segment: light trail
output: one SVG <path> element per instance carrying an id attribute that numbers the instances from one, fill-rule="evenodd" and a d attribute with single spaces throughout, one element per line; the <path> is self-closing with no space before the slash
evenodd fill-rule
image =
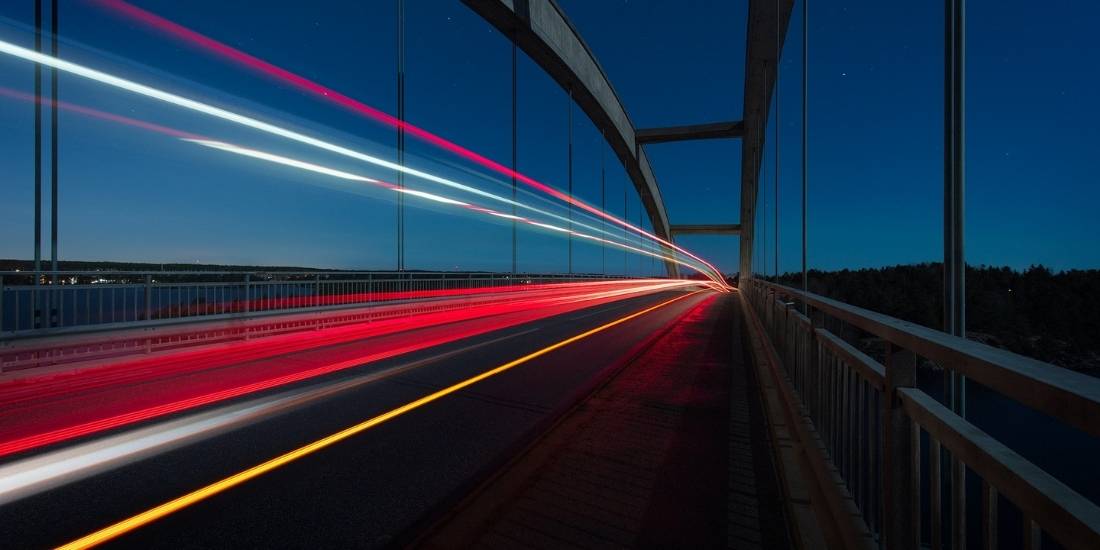
<path id="1" fill-rule="evenodd" d="M 471 206 L 470 204 L 456 200 L 441 196 L 405 187 L 400 187 L 395 189 L 395 191 L 423 198 L 445 204 L 460 206 Z"/>
<path id="2" fill-rule="evenodd" d="M 401 165 L 291 130 L 201 102 L 47 55 L 0 40 L 0 52 L 111 86 L 230 122 L 354 159 L 437 183 L 476 195 L 528 209 L 532 207 L 444 178 Z"/>
<path id="3" fill-rule="evenodd" d="M 184 141 L 240 155 L 321 174 L 343 179 L 379 185 L 387 185 L 379 180 L 307 162 L 257 150 L 238 146 L 214 140 L 198 138 L 186 138 Z"/>
<path id="4" fill-rule="evenodd" d="M 46 98 L 37 98 L 33 95 L 0 86 L 0 96 L 12 98 L 48 106 L 52 104 L 60 109 L 78 113 L 90 117 L 139 128 L 183 139 L 205 139 L 201 136 L 149 122 L 102 111 L 62 101 L 54 102 Z"/>
<path id="5" fill-rule="evenodd" d="M 228 152 L 343 179 L 372 184 L 399 192 L 415 195 L 438 202 L 465 206 L 472 210 L 504 218 L 528 222 L 526 218 L 503 213 L 420 191 L 410 191 L 387 182 L 287 157 L 234 145 L 157 124 L 64 102 L 57 102 L 56 106 L 61 109 L 71 111 L 91 117 L 135 127 L 179 138 L 185 141 Z M 611 236 L 611 232 L 516 202 L 519 207 L 529 210 Z M 0 87 L 0 95 L 41 104 L 50 104 L 48 100 L 6 88 Z M 679 262 L 666 256 L 642 252 L 667 261 L 672 261 L 701 273 L 697 266 Z M 595 239 L 632 251 L 639 250 L 624 243 L 597 238 Z M 575 233 L 579 236 L 592 239 L 589 235 Z M 553 229 L 561 230 L 554 226 L 546 226 Z"/>
<path id="6" fill-rule="evenodd" d="M 463 353 L 529 334 L 538 329 L 528 329 L 437 354 L 403 364 L 356 376 L 347 380 L 331 381 L 303 388 L 297 388 L 274 395 L 255 398 L 245 402 L 222 406 L 214 410 L 206 411 L 86 442 L 0 466 L 0 506 L 14 502 L 68 483 L 114 469 L 206 439 L 258 421 L 274 417 L 287 411 Z"/>
<path id="7" fill-rule="evenodd" d="M 115 13 L 159 30 L 198 47 L 273 77 L 354 112 L 390 126 L 401 129 L 408 134 L 502 174 L 586 211 L 660 243 L 703 264 L 711 270 L 710 276 L 719 284 L 725 284 L 720 271 L 715 267 L 686 249 L 606 212 L 468 149 L 425 130 L 304 77 L 213 39 L 146 10 L 134 6 L 122 0 L 95 0 L 98 4 Z"/>
<path id="8" fill-rule="evenodd" d="M 59 547 L 59 550 L 76 550 L 94 547 L 265 474 L 271 471 L 359 434 L 390 420 L 415 410 L 435 401 L 561 348 L 697 294 L 704 291 L 696 291 L 657 304 L 581 333 L 422 397 L 418 399 L 257 465 L 80 538 Z"/>
<path id="9" fill-rule="evenodd" d="M 684 261 L 672 256 L 668 256 L 616 241 L 582 233 L 558 226 L 498 212 L 476 205 L 456 200 L 451 198 L 402 187 L 387 182 L 275 154 L 242 147 L 217 141 L 201 139 L 185 139 L 185 141 L 240 155 L 339 178 L 378 185 L 395 191 L 416 196 L 437 202 L 465 208 L 472 211 L 516 220 L 534 226 L 558 232 L 562 232 L 608 244 L 625 250 L 675 263 L 694 270 L 710 278 L 712 283 L 726 290 L 724 281 L 716 280 L 699 266 Z"/>
<path id="10" fill-rule="evenodd" d="M 0 406 L 7 407 L 23 401 L 103 386 L 105 372 L 141 371 L 179 374 L 179 370 L 169 365 L 169 361 L 190 367 L 213 358 L 224 359 L 223 363 L 247 361 L 355 339 L 382 336 L 406 330 L 500 314 L 519 304 L 525 309 L 553 305 L 553 300 L 566 296 L 599 297 L 621 289 L 674 288 L 694 284 L 689 281 L 671 281 L 663 279 L 630 279 L 566 283 L 549 283 L 457 289 L 381 291 L 325 295 L 319 304 L 313 295 L 236 301 L 234 311 L 288 309 L 322 305 L 357 304 L 361 307 L 324 312 L 293 311 L 252 321 L 249 325 L 236 327 L 228 333 L 220 321 L 201 322 L 191 330 L 162 332 L 162 338 L 174 344 L 168 354 L 146 351 L 144 343 L 150 338 L 141 330 L 106 333 L 99 339 L 81 339 L 74 347 L 106 347 L 129 346 L 131 353 L 121 353 L 108 358 L 110 362 L 86 363 L 80 359 L 64 363 L 70 367 L 64 372 L 47 371 L 43 378 L 39 369 L 14 370 L 0 374 Z M 268 334 L 262 328 L 284 326 L 292 324 L 309 335 L 309 339 L 284 331 Z M 33 354 L 58 350 L 62 344 L 55 342 L 36 347 L 21 347 L 21 353 Z M 116 377 L 109 378 L 108 383 L 133 382 L 132 378 Z M 357 316 L 354 321 L 331 322 L 349 315 Z M 215 335 L 215 346 L 205 338 L 207 334 Z M 235 339 L 247 334 L 254 338 L 242 341 Z M 194 345 L 179 345 L 181 337 Z M 72 363 L 82 363 L 81 369 L 72 369 Z M 302 323 L 306 316 L 315 323 Z M 131 359 L 134 351 L 138 353 L 137 359 Z M 55 357 L 48 364 L 58 364 Z"/>
<path id="11" fill-rule="evenodd" d="M 111 86 L 254 129 L 386 168 L 402 172 L 429 181 L 545 215 L 566 220 L 566 218 L 438 176 L 381 159 L 341 146 L 214 106 L 99 71 L 25 48 L 0 40 L 0 51 L 19 58 L 47 66 Z M 684 265 L 706 276 L 719 285 L 726 285 L 717 269 L 710 272 L 690 264 L 678 261 L 679 265 Z M 572 225 L 581 225 L 597 231 L 604 231 L 571 220 Z M 288 165 L 310 165 L 294 159 L 293 163 L 282 162 Z M 207 140 L 184 139 L 209 146 Z M 254 152 L 251 156 L 258 158 L 271 153 Z M 228 150 L 236 146 L 223 143 L 221 148 Z M 704 261 L 698 260 L 704 265 L 712 267 Z M 663 257 L 642 251 L 647 255 Z"/>
<path id="12" fill-rule="evenodd" d="M 0 457 L 58 443 L 291 384 L 556 315 L 628 297 L 694 286 L 701 282 L 657 280 L 644 284 L 625 282 L 617 286 L 559 292 L 527 300 L 488 302 L 467 309 L 423 314 L 389 323 L 380 328 L 351 326 L 318 331 L 313 330 L 234 344 L 241 349 L 217 347 L 124 362 L 100 375 L 77 374 L 75 380 L 46 378 L 44 385 L 26 379 L 14 388 L 0 388 L 0 404 L 8 415 L 24 415 L 34 421 L 8 425 L 0 434 Z M 390 337 L 405 332 L 440 326 L 453 327 L 439 334 L 421 333 L 411 337 L 373 345 L 368 353 L 349 351 L 353 356 L 328 356 L 328 362 L 311 368 L 300 368 L 300 364 L 271 364 L 257 373 L 248 369 L 247 363 L 374 337 Z M 162 389 L 151 398 L 133 396 L 125 391 L 111 400 L 104 390 L 112 388 L 124 390 L 168 379 L 181 381 L 183 375 L 201 376 L 213 371 L 217 379 L 190 378 L 190 385 Z M 35 399 L 52 403 L 75 392 L 97 391 L 95 406 L 74 411 L 67 406 L 59 411 L 38 406 Z M 225 369 L 235 365 L 247 365 L 234 373 Z M 462 326 L 458 322 L 479 322 Z"/>

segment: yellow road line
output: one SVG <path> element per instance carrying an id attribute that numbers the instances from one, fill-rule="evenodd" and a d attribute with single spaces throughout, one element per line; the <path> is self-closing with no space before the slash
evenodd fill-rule
<path id="1" fill-rule="evenodd" d="M 92 533 L 59 547 L 65 550 L 91 548 L 236 486 L 298 459 L 356 435 L 382 423 L 488 378 L 563 347 L 703 291 L 699 290 L 661 303 L 576 335 L 445 388 L 355 425 L 257 465 Z"/>

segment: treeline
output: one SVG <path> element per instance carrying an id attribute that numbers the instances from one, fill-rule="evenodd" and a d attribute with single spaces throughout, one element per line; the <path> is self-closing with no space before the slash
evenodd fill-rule
<path id="1" fill-rule="evenodd" d="M 107 261 L 85 261 L 63 260 L 58 262 L 58 270 L 63 271 L 172 271 L 193 272 L 216 271 L 249 272 L 331 272 L 364 271 L 385 272 L 393 270 L 357 270 L 288 266 L 218 264 L 172 263 L 127 262 Z M 34 263 L 30 260 L 4 259 L 0 258 L 0 271 L 33 271 Z M 49 270 L 51 265 L 47 259 L 41 262 L 42 270 Z M 425 270 L 413 270 L 403 271 L 407 273 L 428 272 Z"/>
<path id="2" fill-rule="evenodd" d="M 83 261 L 63 260 L 58 262 L 58 269 L 62 271 L 269 271 L 334 271 L 309 268 L 286 266 L 259 266 L 237 265 L 181 263 L 118 262 L 114 261 Z M 0 271 L 32 271 L 35 263 L 30 260 L 6 259 L 0 259 Z M 50 260 L 41 261 L 42 270 L 50 270 Z"/>
<path id="3" fill-rule="evenodd" d="M 1006 267 L 968 266 L 966 276 L 968 337 L 1027 356 L 1077 370 L 1100 373 L 1100 270 L 1071 270 L 1056 272 L 1042 266 L 1032 266 L 1022 272 Z M 936 329 L 942 328 L 943 296 L 943 266 L 939 262 L 868 269 L 829 271 L 812 270 L 808 273 L 809 291 Z M 783 284 L 801 286 L 801 274 L 788 273 L 781 277 Z"/>

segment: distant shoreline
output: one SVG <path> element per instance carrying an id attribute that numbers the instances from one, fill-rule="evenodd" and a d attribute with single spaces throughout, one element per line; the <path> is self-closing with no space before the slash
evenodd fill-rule
<path id="1" fill-rule="evenodd" d="M 1023 271 L 1007 267 L 968 266 L 966 272 L 966 325 L 968 338 L 1066 368 L 1100 376 L 1100 269 L 1073 269 L 1055 272 L 1043 266 L 1034 265 Z M 941 263 L 922 263 L 853 270 L 808 271 L 809 291 L 850 304 L 935 329 L 942 329 L 943 293 L 943 269 Z M 780 276 L 780 283 L 794 287 L 802 287 L 801 273 L 787 273 Z"/>

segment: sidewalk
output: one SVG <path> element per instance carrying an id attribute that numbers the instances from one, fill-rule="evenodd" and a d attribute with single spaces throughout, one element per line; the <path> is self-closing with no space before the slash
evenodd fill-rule
<path id="1" fill-rule="evenodd" d="M 701 303 L 651 347 L 570 412 L 558 424 L 444 518 L 419 544 L 425 548 L 473 547 L 492 548 L 759 548 L 785 545 L 785 531 L 762 429 L 751 426 L 758 407 L 750 406 L 750 391 L 740 341 L 740 310 L 733 295 L 715 296 Z"/>

